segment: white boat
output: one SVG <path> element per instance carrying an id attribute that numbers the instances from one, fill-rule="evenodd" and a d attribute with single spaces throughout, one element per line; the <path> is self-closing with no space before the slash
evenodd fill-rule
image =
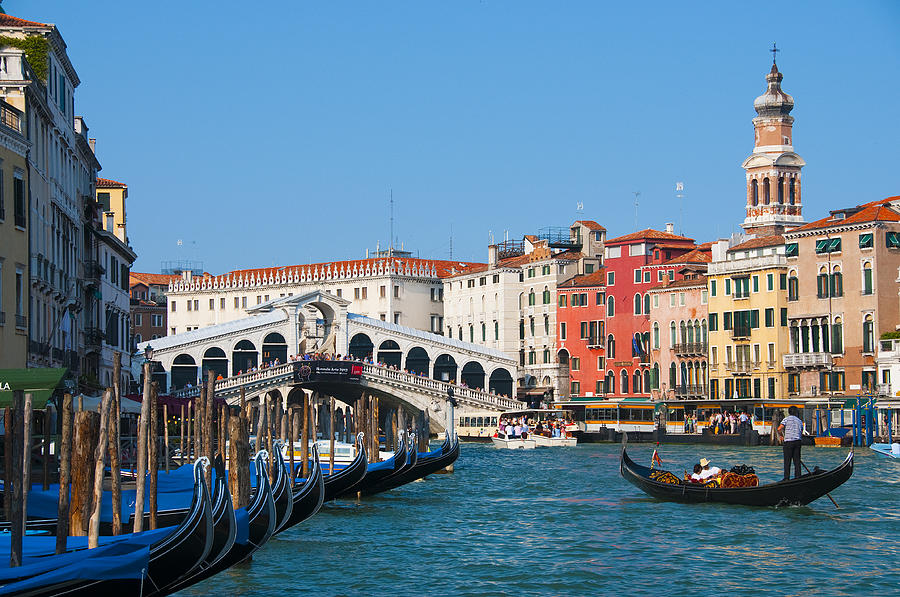
<path id="1" fill-rule="evenodd" d="M 501 449 L 533 449 L 537 446 L 535 440 L 531 438 L 531 436 L 524 438 L 517 436 L 508 436 L 504 433 L 498 432 L 491 438 L 494 446 Z"/>
<path id="2" fill-rule="evenodd" d="M 895 442 L 891 444 L 883 443 L 876 443 L 869 446 L 872 450 L 881 454 L 895 458 L 900 458 L 900 443 Z"/>
<path id="3" fill-rule="evenodd" d="M 500 420 L 516 420 L 527 419 L 529 429 L 527 437 L 535 442 L 536 447 L 575 447 L 578 439 L 573 436 L 571 432 L 578 430 L 578 426 L 572 423 L 573 419 L 571 411 L 556 409 L 527 409 L 525 410 L 507 411 L 500 414 Z M 559 434 L 554 438 L 554 431 Z"/>

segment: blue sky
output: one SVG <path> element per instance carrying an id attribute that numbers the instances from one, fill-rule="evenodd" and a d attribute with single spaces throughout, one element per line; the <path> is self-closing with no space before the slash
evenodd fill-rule
<path id="1" fill-rule="evenodd" d="M 489 236 L 518 238 L 548 225 L 566 226 L 579 217 L 600 221 L 613 237 L 635 230 L 633 192 L 639 190 L 638 229 L 680 222 L 684 233 L 702 242 L 731 233 L 743 219 L 744 177 L 740 164 L 753 148 L 752 100 L 764 90 L 774 40 L 783 51 L 777 56 L 785 90 L 795 97 L 794 149 L 804 158 L 803 216 L 813 220 L 833 209 L 899 194 L 898 167 L 900 57 L 900 2 L 783 2 L 772 5 L 713 2 L 643 2 L 639 3 L 484 1 L 426 2 L 231 2 L 5 0 L 2 7 L 11 15 L 58 24 L 82 83 L 76 91 L 76 112 L 85 116 L 104 168 L 100 175 L 129 183 L 128 230 L 140 271 L 159 271 L 161 260 L 202 259 L 207 272 L 354 258 L 389 240 L 388 197 L 393 188 L 396 238 L 422 257 L 448 258 L 452 226 L 454 259 L 486 261 Z M 674 196 L 675 181 L 686 183 L 683 215 Z"/>

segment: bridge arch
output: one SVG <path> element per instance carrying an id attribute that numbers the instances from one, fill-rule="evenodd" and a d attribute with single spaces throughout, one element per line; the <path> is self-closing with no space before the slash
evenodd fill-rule
<path id="1" fill-rule="evenodd" d="M 393 340 L 384 340 L 379 344 L 377 361 L 386 365 L 401 368 L 402 353 L 399 344 Z"/>
<path id="2" fill-rule="evenodd" d="M 206 371 L 213 370 L 217 376 L 228 377 L 228 359 L 224 350 L 217 346 L 213 346 L 204 351 L 202 362 L 202 370 L 205 376 Z"/>
<path id="3" fill-rule="evenodd" d="M 499 395 L 503 395 L 513 397 L 513 379 L 510 373 L 507 369 L 501 367 L 494 370 L 491 374 L 489 380 L 489 391 Z"/>
<path id="4" fill-rule="evenodd" d="M 263 362 L 273 362 L 277 359 L 279 363 L 283 363 L 287 362 L 287 352 L 288 345 L 283 335 L 277 332 L 271 332 L 264 337 L 262 344 L 262 358 Z"/>
<path id="5" fill-rule="evenodd" d="M 258 366 L 259 360 L 259 354 L 255 346 L 250 340 L 242 339 L 236 343 L 232 351 L 232 374 L 235 375 L 242 371 L 246 372 L 248 370 Z"/>
<path id="6" fill-rule="evenodd" d="M 193 384 L 197 383 L 198 377 L 197 366 L 194 357 L 186 353 L 182 353 L 175 357 L 173 361 L 171 376 L 172 380 L 172 387 L 178 389 L 185 387 L 188 383 Z"/>
<path id="7" fill-rule="evenodd" d="M 456 383 L 458 367 L 454 357 L 448 354 L 441 354 L 435 359 L 434 364 L 432 377 L 438 380 Z"/>
<path id="8" fill-rule="evenodd" d="M 357 333 L 350 339 L 348 353 L 355 358 L 364 360 L 367 359 L 374 358 L 374 344 L 370 337 L 364 333 Z"/>
<path id="9" fill-rule="evenodd" d="M 463 366 L 460 377 L 460 381 L 470 388 L 483 389 L 485 386 L 485 371 L 481 364 L 477 361 L 470 361 Z"/>
<path id="10" fill-rule="evenodd" d="M 427 352 L 424 348 L 418 346 L 414 346 L 407 351 L 405 361 L 405 369 L 412 373 L 421 374 L 425 376 L 429 375 L 430 358 Z"/>

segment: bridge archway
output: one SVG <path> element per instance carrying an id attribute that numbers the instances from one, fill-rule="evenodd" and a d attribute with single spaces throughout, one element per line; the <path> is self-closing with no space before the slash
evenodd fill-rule
<path id="1" fill-rule="evenodd" d="M 409 372 L 428 376 L 429 372 L 430 358 L 424 348 L 416 346 L 410 349 L 406 355 L 406 365 L 405 369 Z"/>
<path id="2" fill-rule="evenodd" d="M 502 368 L 498 368 L 491 373 L 489 380 L 489 391 L 498 394 L 513 397 L 513 380 L 508 370 Z"/>
<path id="3" fill-rule="evenodd" d="M 179 389 L 185 387 L 188 383 L 193 384 L 197 383 L 198 375 L 196 362 L 192 356 L 188 354 L 179 354 L 173 361 L 171 377 L 172 381 L 172 388 Z"/>
<path id="4" fill-rule="evenodd" d="M 383 363 L 388 366 L 392 366 L 397 368 L 401 368 L 402 355 L 399 344 L 392 340 L 385 340 L 379 345 L 377 361 Z"/>
<path id="5" fill-rule="evenodd" d="M 372 358 L 374 354 L 374 344 L 369 336 L 363 333 L 356 333 L 351 339 L 349 343 L 349 353 L 352 357 L 363 360 Z"/>
<path id="6" fill-rule="evenodd" d="M 207 349 L 204 353 L 202 361 L 202 369 L 204 373 L 210 370 L 214 371 L 216 376 L 228 377 L 228 362 L 226 353 L 221 348 L 213 346 Z"/>
<path id="7" fill-rule="evenodd" d="M 476 361 L 470 361 L 463 367 L 460 378 L 462 383 L 471 388 L 482 389 L 485 387 L 485 372 L 481 364 Z"/>
<path id="8" fill-rule="evenodd" d="M 287 362 L 287 343 L 283 335 L 273 331 L 264 337 L 262 345 L 262 358 L 263 362 L 273 362 L 277 359 L 281 363 Z"/>
<path id="9" fill-rule="evenodd" d="M 239 341 L 235 346 L 232 353 L 232 374 L 236 375 L 241 371 L 245 372 L 258 365 L 259 355 L 254 345 L 251 341 L 245 339 Z"/>
<path id="10" fill-rule="evenodd" d="M 441 354 L 435 359 L 432 377 L 437 380 L 456 383 L 458 367 L 454 358 L 448 354 Z"/>

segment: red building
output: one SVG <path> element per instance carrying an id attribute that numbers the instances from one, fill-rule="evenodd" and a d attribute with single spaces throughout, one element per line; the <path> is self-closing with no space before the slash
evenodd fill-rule
<path id="1" fill-rule="evenodd" d="M 650 361 L 650 296 L 647 291 L 662 283 L 665 272 L 679 280 L 678 268 L 670 264 L 673 260 L 697 248 L 693 239 L 674 234 L 672 224 L 667 224 L 665 232 L 647 229 L 605 241 L 606 300 L 605 393 L 610 397 L 650 397 L 651 389 L 659 386 L 659 367 Z"/>
<path id="2" fill-rule="evenodd" d="M 558 285 L 557 330 L 558 362 L 562 368 L 568 364 L 569 374 L 568 392 L 564 383 L 559 384 L 561 395 L 590 397 L 604 395 L 604 381 L 606 368 L 605 349 L 606 271 L 602 269 L 586 275 L 578 275 Z"/>

